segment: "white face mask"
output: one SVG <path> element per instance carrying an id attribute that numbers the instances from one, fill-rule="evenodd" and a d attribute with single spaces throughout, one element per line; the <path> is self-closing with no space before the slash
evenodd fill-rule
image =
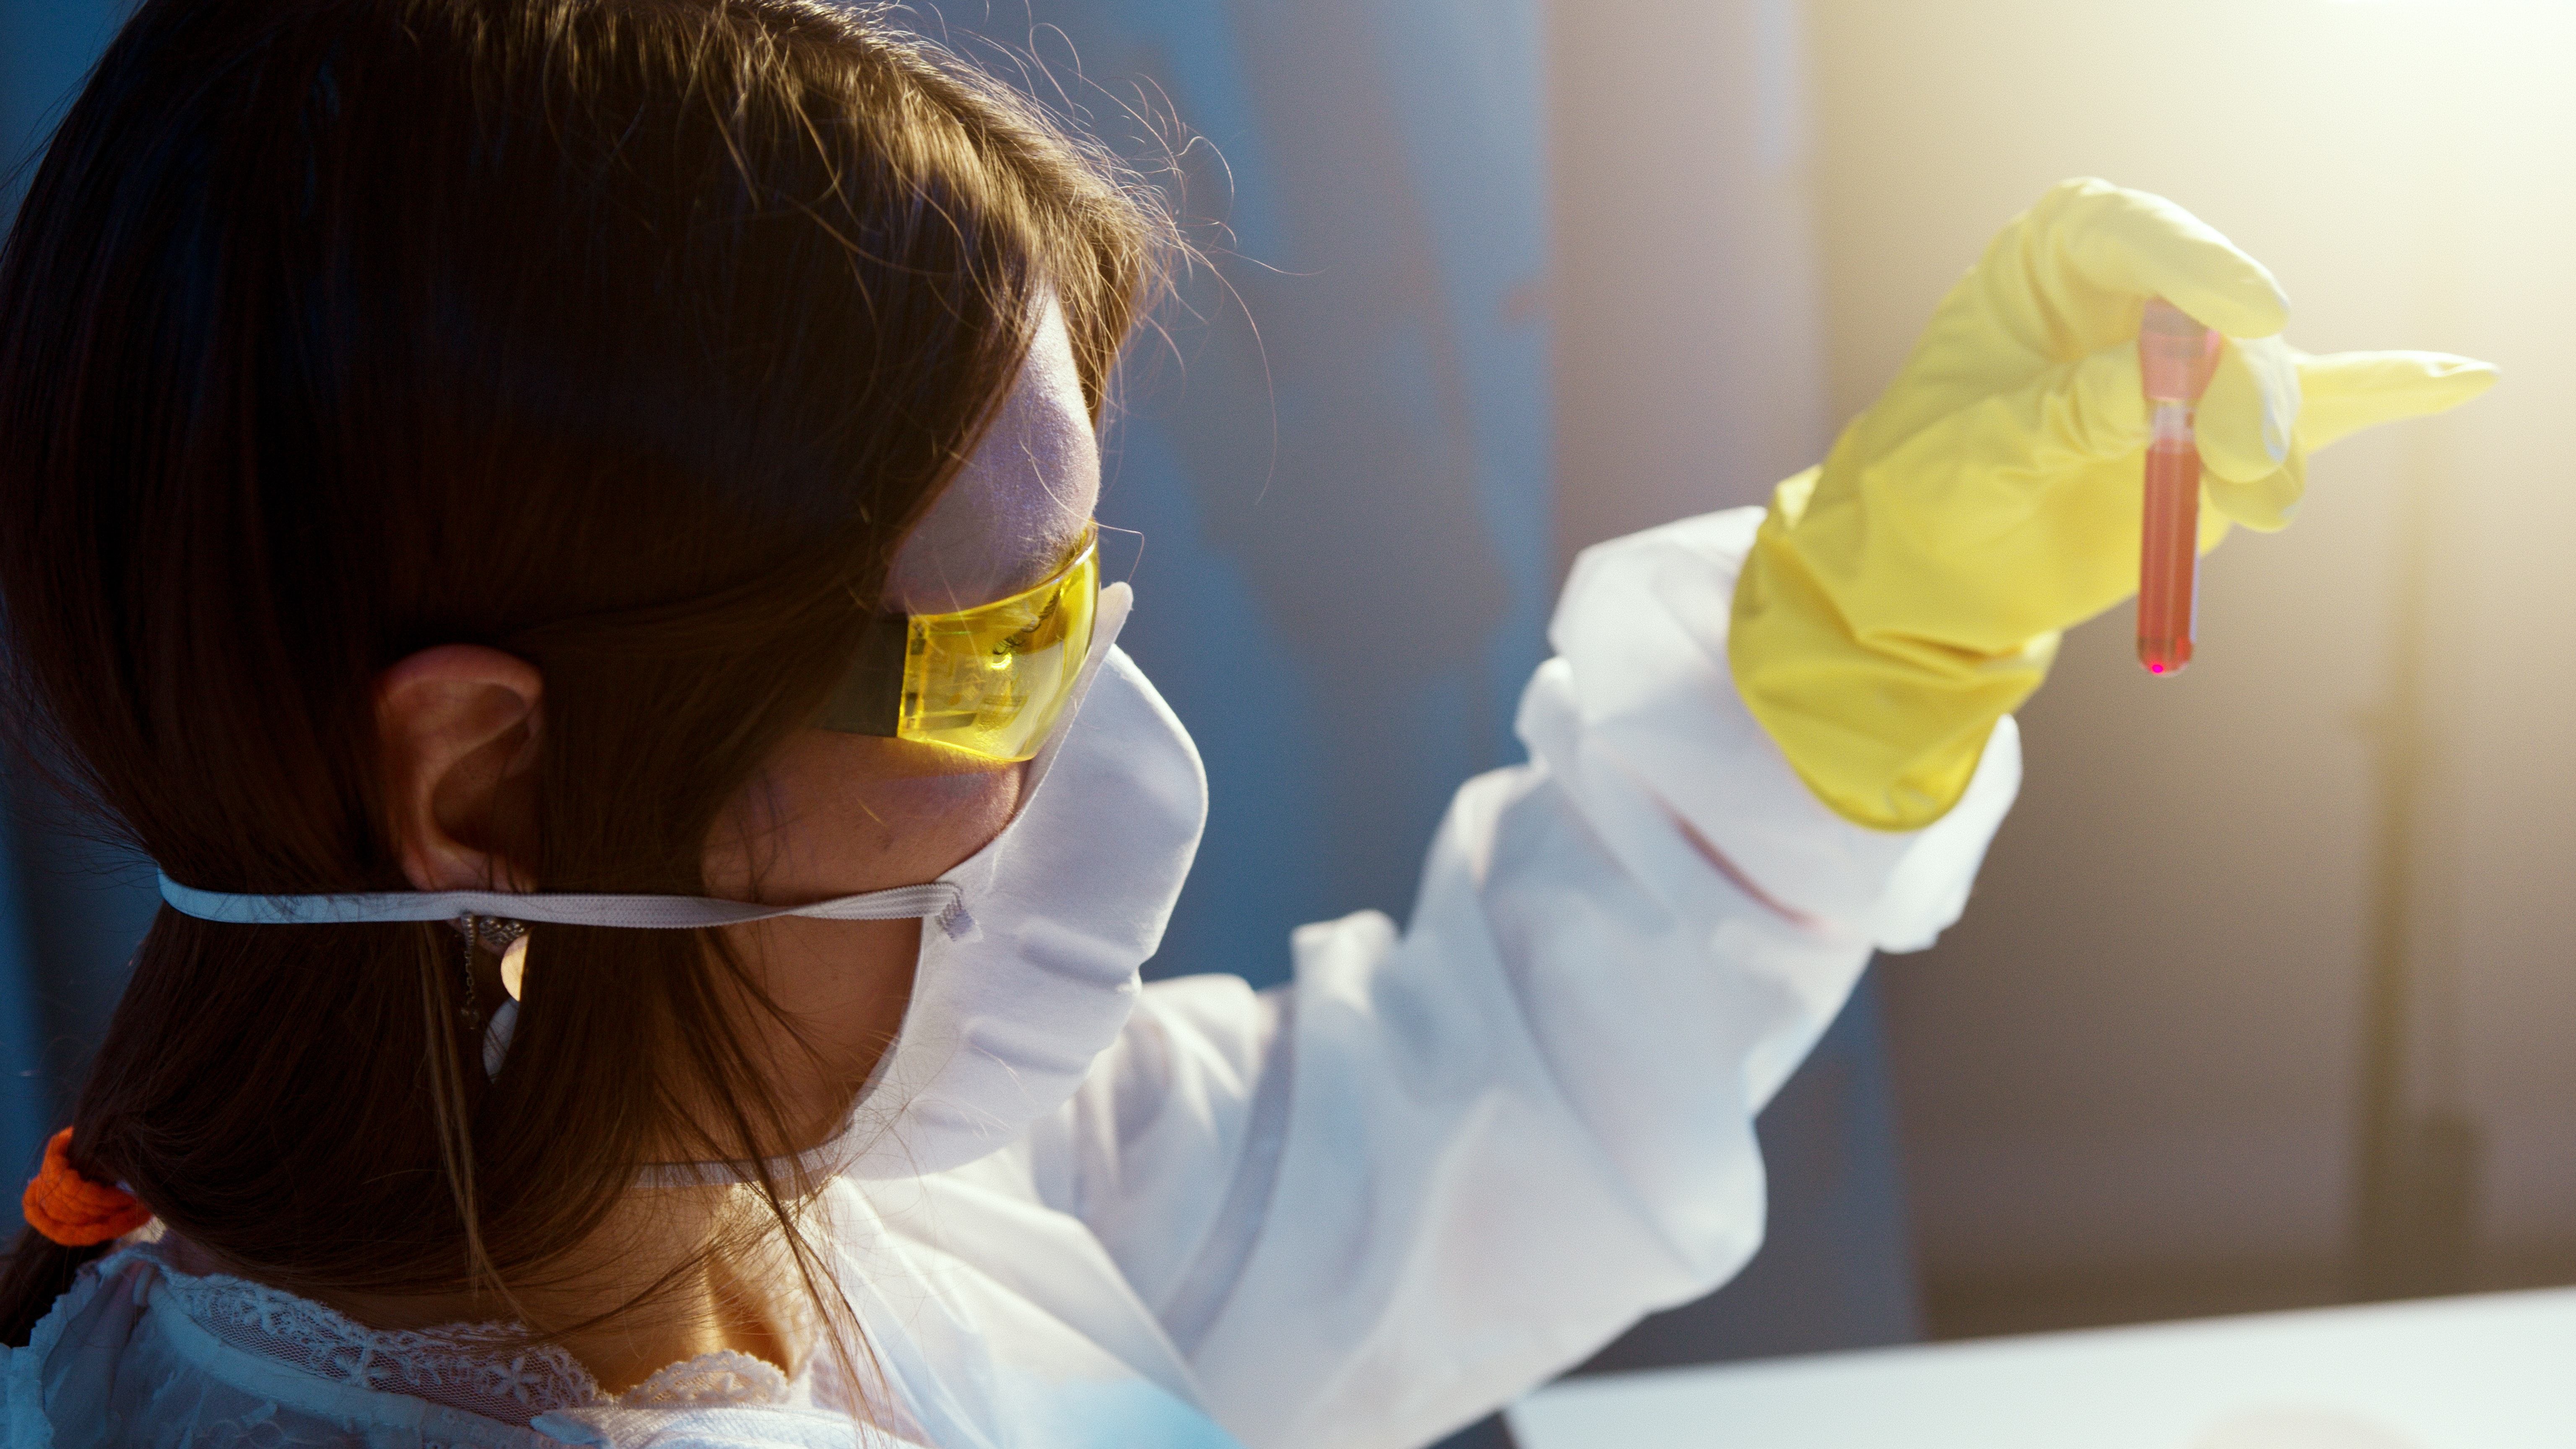
<path id="1" fill-rule="evenodd" d="M 1028 765 L 1022 805 L 1012 823 L 975 855 L 932 883 L 784 908 L 688 897 L 455 892 L 320 896 L 250 896 L 195 890 L 161 876 L 162 898 L 184 913 L 204 919 L 255 924 L 445 920 L 484 914 L 513 920 L 649 928 L 725 925 L 789 915 L 835 919 L 929 918 L 905 1022 L 838 1135 L 797 1162 L 806 1173 L 891 1178 L 947 1170 L 999 1149 L 1065 1100 L 1126 1023 L 1140 985 L 1139 967 L 1155 951 L 1197 848 L 1207 809 L 1206 775 L 1192 739 L 1136 665 L 1113 645 L 1133 602 L 1129 588 L 1117 583 L 1102 590 L 1090 659 L 1050 742 Z M 640 1185 L 667 1186 L 734 1179 L 735 1165 L 710 1163 L 648 1168 Z"/>

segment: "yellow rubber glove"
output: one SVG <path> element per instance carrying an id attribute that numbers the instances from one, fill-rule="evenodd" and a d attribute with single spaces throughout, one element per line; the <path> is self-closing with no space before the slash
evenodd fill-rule
<path id="1" fill-rule="evenodd" d="M 2229 339 L 2196 419 L 2204 472 L 2202 550 L 2215 546 L 2231 520 L 2263 531 L 2285 526 L 2303 493 L 2306 453 L 2368 425 L 2440 411 L 2481 393 L 2495 378 L 2489 365 L 2440 353 L 2386 352 L 2304 356 L 2280 340 L 2288 303 L 2268 272 L 2205 224 L 2163 199 L 2089 179 L 2061 183 L 2005 228 L 1943 302 L 1894 383 L 1839 439 L 1824 464 L 1781 483 L 1735 592 L 1730 666 L 1743 698 L 1818 797 L 1847 820 L 1896 831 L 1936 821 L 1964 792 L 1993 726 L 2041 683 L 2062 631 L 2117 604 L 2137 589 L 2143 459 L 2149 428 L 2135 340 L 2145 298 L 2160 295 Z"/>

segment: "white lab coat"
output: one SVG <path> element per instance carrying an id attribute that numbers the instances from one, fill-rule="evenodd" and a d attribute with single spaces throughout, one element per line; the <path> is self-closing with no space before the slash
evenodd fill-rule
<path id="1" fill-rule="evenodd" d="M 1464 785 L 1434 840 L 1409 928 L 1371 911 L 1297 931 L 1293 983 L 1258 994 L 1228 975 L 1158 982 L 1075 1096 L 1009 1147 L 963 1167 L 909 1181 L 833 1184 L 823 1204 L 831 1250 L 866 1332 L 883 1431 L 941 1449 L 1081 1446 L 1414 1449 L 1584 1358 L 1645 1312 L 1700 1296 L 1739 1269 L 1761 1240 L 1765 1191 L 1752 1122 L 1837 1011 L 1873 949 L 1918 949 L 1953 919 L 2018 783 L 2017 735 L 2003 722 L 1959 807 L 1926 831 L 1891 835 L 1848 825 L 1815 802 L 1734 694 L 1723 655 L 1729 598 L 1760 513 L 1749 508 L 1685 521 L 1590 550 L 1579 560 L 1518 718 L 1532 760 Z M 154 1294 L 168 1267 L 143 1253 L 109 1261 L 5 1367 L 9 1449 L 34 1449 L 67 1384 L 126 1371 L 140 1403 L 267 1403 L 271 1427 L 332 1424 L 380 1443 L 524 1444 L 527 1429 L 420 1428 L 433 1367 L 358 1379 L 308 1406 L 273 1362 L 186 1329 L 183 1309 L 214 1313 L 202 1282 Z M 782 1386 L 743 1374 L 693 1404 L 541 1398 L 534 1430 L 580 1443 L 726 1446 L 855 1444 L 843 1387 L 820 1358 Z M 174 1373 L 218 1379 L 231 1393 L 169 1392 Z M 59 1449 L 100 1441 L 53 1418 Z"/>

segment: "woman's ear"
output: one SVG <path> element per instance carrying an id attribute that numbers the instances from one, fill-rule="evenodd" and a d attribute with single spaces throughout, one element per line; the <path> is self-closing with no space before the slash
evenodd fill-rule
<path id="1" fill-rule="evenodd" d="M 417 890 L 532 889 L 527 850 L 531 841 L 542 681 L 533 665 L 500 651 L 473 645 L 441 645 L 409 656 L 379 675 L 374 694 L 384 792 L 394 843 L 406 875 Z"/>

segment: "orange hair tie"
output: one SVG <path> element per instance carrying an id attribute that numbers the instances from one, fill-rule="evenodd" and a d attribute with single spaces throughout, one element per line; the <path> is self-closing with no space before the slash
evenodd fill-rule
<path id="1" fill-rule="evenodd" d="M 150 1222 L 153 1213 L 127 1191 L 92 1181 L 72 1167 L 67 1156 L 73 1130 L 67 1127 L 53 1135 L 45 1149 L 40 1173 L 28 1184 L 22 1199 L 26 1221 L 46 1238 L 64 1246 L 87 1247 L 122 1236 Z"/>

